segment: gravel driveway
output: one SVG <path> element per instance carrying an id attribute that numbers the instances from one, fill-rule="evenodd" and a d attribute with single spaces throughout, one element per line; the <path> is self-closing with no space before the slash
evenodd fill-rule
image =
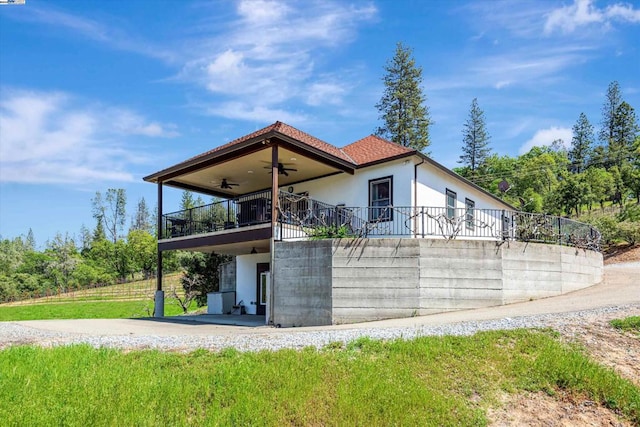
<path id="1" fill-rule="evenodd" d="M 266 327 L 253 328 L 204 324 L 190 324 L 128 319 L 109 319 L 0 322 L 0 348 L 13 345 L 30 344 L 50 346 L 86 343 L 96 347 L 106 347 L 122 349 L 157 349 L 175 351 L 189 351 L 200 348 L 215 350 L 231 347 L 244 351 L 274 350 L 284 348 L 298 349 L 310 346 L 319 348 L 333 342 L 348 342 L 363 336 L 382 339 L 411 338 L 419 336 L 468 335 L 488 330 L 541 327 L 550 327 L 567 334 L 578 325 L 601 323 L 610 319 L 640 314 L 640 262 L 606 265 L 604 281 L 600 284 L 566 295 L 504 306 L 439 314 L 405 319 L 396 319 L 352 325 L 281 329 Z"/>

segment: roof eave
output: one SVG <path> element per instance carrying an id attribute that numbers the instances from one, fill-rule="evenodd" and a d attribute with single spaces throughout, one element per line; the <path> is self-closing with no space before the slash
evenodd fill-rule
<path id="1" fill-rule="evenodd" d="M 147 176 L 143 178 L 144 181 L 156 183 L 160 181 L 164 181 L 183 174 L 188 171 L 196 170 L 206 166 L 214 159 L 228 157 L 235 152 L 246 150 L 252 146 L 261 143 L 265 143 L 266 140 L 273 136 L 274 131 L 271 131 L 218 151 L 215 151 L 207 155 L 182 162 Z"/>
<path id="2" fill-rule="evenodd" d="M 276 130 L 270 130 L 270 131 L 242 142 L 214 152 L 204 156 L 185 161 L 147 176 L 142 179 L 145 181 L 155 183 L 165 181 L 186 173 L 191 172 L 206 167 L 215 160 L 220 158 L 224 159 L 228 158 L 232 158 L 234 153 L 241 152 L 250 151 L 251 147 L 260 144 L 266 144 L 266 141 L 277 138 L 282 141 L 287 145 L 295 147 L 304 153 L 310 153 L 317 159 L 321 159 L 328 160 L 332 166 L 346 173 L 353 174 L 356 166 L 352 163 L 290 137 Z"/>
<path id="3" fill-rule="evenodd" d="M 394 156 L 388 157 L 365 163 L 357 165 L 357 169 L 359 169 L 389 162 L 416 155 L 418 151 L 410 151 L 408 152 L 399 154 Z"/>

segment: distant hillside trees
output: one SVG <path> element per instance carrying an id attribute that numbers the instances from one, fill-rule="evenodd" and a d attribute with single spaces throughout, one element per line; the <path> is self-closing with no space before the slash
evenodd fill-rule
<path id="1" fill-rule="evenodd" d="M 606 205 L 614 204 L 619 212 L 613 220 L 588 215 L 585 220 L 592 221 L 603 231 L 605 241 L 612 242 L 618 239 L 631 243 L 640 241 L 640 207 L 627 203 L 633 198 L 640 205 L 640 131 L 634 108 L 624 100 L 619 84 L 613 81 L 607 89 L 602 111 L 602 119 L 597 142 L 593 127 L 585 114 L 581 112 L 572 129 L 573 133 L 570 146 L 566 150 L 563 144 L 553 140 L 543 147 L 534 147 L 528 152 L 516 157 L 488 155 L 474 174 L 468 153 L 473 150 L 473 145 L 464 144 L 461 158 L 465 160 L 465 167 L 455 168 L 456 172 L 505 200 L 517 208 L 526 211 L 579 216 L 594 213 L 597 208 L 604 210 Z M 465 136 L 471 127 L 468 120 L 465 126 Z M 470 120 L 473 115 L 473 105 Z"/>
<path id="2" fill-rule="evenodd" d="M 30 295 L 42 295 L 67 291 L 91 285 L 105 285 L 137 277 L 151 278 L 155 273 L 157 256 L 157 240 L 152 231 L 149 211 L 143 198 L 138 203 L 136 214 L 132 217 L 130 231 L 126 236 L 121 233 L 124 228 L 126 215 L 126 193 L 124 189 L 108 189 L 104 198 L 99 191 L 91 201 L 92 210 L 96 219 L 96 228 L 92 231 L 83 225 L 77 238 L 59 233 L 51 240 L 47 242 L 43 251 L 37 251 L 35 244 L 35 238 L 31 229 L 24 239 L 19 237 L 12 240 L 6 239 L 0 240 L 0 303 Z M 178 262 L 175 254 L 167 254 L 164 265 L 168 271 L 178 270 Z M 107 224 L 107 234 L 103 224 Z"/>

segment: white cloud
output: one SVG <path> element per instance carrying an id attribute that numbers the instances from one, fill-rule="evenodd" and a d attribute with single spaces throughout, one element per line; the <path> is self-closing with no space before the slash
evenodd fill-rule
<path id="1" fill-rule="evenodd" d="M 206 89 L 221 105 L 232 101 L 244 106 L 233 111 L 237 117 L 269 116 L 271 111 L 282 112 L 283 116 L 300 117 L 297 113 L 287 111 L 295 109 L 298 103 L 314 106 L 339 104 L 355 85 L 353 76 L 340 75 L 344 69 L 331 70 L 338 77 L 331 82 L 316 78 L 332 49 L 339 50 L 354 39 L 360 26 L 377 18 L 378 11 L 373 4 L 365 1 L 355 5 L 336 0 L 238 0 L 235 4 L 234 17 L 222 21 L 211 15 L 202 14 L 200 22 L 193 24 L 188 36 L 177 37 L 170 46 L 162 46 L 154 41 L 146 41 L 124 30 L 121 24 L 105 15 L 99 20 L 77 15 L 46 5 L 35 5 L 30 14 L 21 14 L 14 19 L 54 26 L 116 49 L 133 52 L 179 65 L 180 69 L 174 79 L 196 84 Z M 139 128 L 142 134 L 153 134 L 157 128 Z M 210 111 L 221 111 L 224 118 L 233 115 L 219 108 Z M 210 10 L 204 2 L 199 5 L 200 10 Z M 219 14 L 221 5 L 216 5 L 213 13 Z"/>
<path id="2" fill-rule="evenodd" d="M 157 122 L 149 122 L 143 117 L 136 113 L 129 110 L 119 109 L 110 109 L 102 115 L 105 115 L 104 119 L 110 123 L 112 130 L 124 135 L 138 135 L 152 137 L 172 138 L 179 135 L 174 124 L 169 124 L 163 125 Z"/>
<path id="3" fill-rule="evenodd" d="M 572 139 L 572 128 L 563 128 L 554 126 L 547 129 L 541 129 L 537 131 L 532 138 L 525 142 L 519 150 L 519 154 L 524 154 L 536 146 L 548 146 L 557 140 L 562 140 L 565 146 L 569 145 Z"/>
<path id="4" fill-rule="evenodd" d="M 114 26 L 88 18 L 61 11 L 50 6 L 34 5 L 29 7 L 29 13 L 9 15 L 13 18 L 26 22 L 36 22 L 68 30 L 81 35 L 85 38 L 99 42 L 116 49 L 137 53 L 145 56 L 159 59 L 170 62 L 176 60 L 176 54 L 153 43 L 140 40 Z"/>
<path id="5" fill-rule="evenodd" d="M 318 62 L 322 62 L 326 48 L 337 48 L 353 39 L 358 26 L 375 18 L 378 10 L 372 5 L 356 7 L 339 2 L 313 1 L 300 3 L 264 0 L 240 0 L 237 5 L 237 19 L 229 24 L 230 30 L 221 35 L 218 28 L 212 28 L 201 47 L 189 49 L 199 55 L 186 62 L 179 76 L 181 80 L 199 83 L 213 94 L 230 98 L 222 104 L 234 106 L 231 110 L 219 107 L 209 110 L 210 114 L 239 118 L 270 117 L 272 112 L 277 112 L 283 121 L 287 115 L 300 118 L 300 114 L 287 112 L 286 103 L 298 101 L 313 106 L 325 104 L 339 104 L 343 96 L 349 92 L 350 86 L 346 78 L 329 82 L 314 77 L 318 72 Z M 209 55 L 200 55 L 200 52 L 213 52 Z"/>
<path id="6" fill-rule="evenodd" d="M 544 30 L 545 34 L 552 34 L 556 29 L 564 33 L 572 33 L 578 28 L 594 24 L 600 24 L 607 28 L 615 21 L 635 23 L 640 23 L 640 9 L 635 9 L 632 5 L 621 3 L 616 3 L 605 8 L 599 8 L 593 4 L 593 0 L 575 0 L 572 5 L 566 6 L 553 10 L 548 16 L 544 26 Z"/>
<path id="7" fill-rule="evenodd" d="M 309 85 L 307 93 L 306 103 L 313 106 L 324 105 L 330 104 L 331 105 L 337 105 L 341 104 L 343 95 L 345 94 L 346 90 L 342 85 L 336 82 L 317 82 Z"/>
<path id="8" fill-rule="evenodd" d="M 233 119 L 262 122 L 268 122 L 283 121 L 289 123 L 301 123 L 307 120 L 306 114 L 298 113 L 293 113 L 286 110 L 273 107 L 247 104 L 240 102 L 225 102 L 215 107 L 211 107 L 206 109 L 207 114 Z"/>
<path id="9" fill-rule="evenodd" d="M 239 14 L 248 22 L 256 24 L 260 24 L 272 22 L 284 18 L 290 10 L 288 6 L 278 1 L 256 0 L 246 0 L 240 2 L 237 9 Z"/>
<path id="10" fill-rule="evenodd" d="M 127 169 L 145 157 L 141 150 L 124 149 L 126 138 L 133 136 L 170 137 L 178 135 L 174 125 L 165 126 L 145 119 L 137 113 L 125 109 L 92 105 L 79 102 L 68 94 L 57 92 L 43 92 L 16 90 L 3 90 L 0 105 L 0 126 L 2 137 L 0 143 L 0 182 L 45 183 L 83 183 L 89 181 L 130 181 L 135 178 Z"/>

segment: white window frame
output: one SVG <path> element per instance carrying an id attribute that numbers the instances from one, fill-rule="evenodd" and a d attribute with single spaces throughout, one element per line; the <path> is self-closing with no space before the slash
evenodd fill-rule
<path id="1" fill-rule="evenodd" d="M 446 190 L 445 197 L 446 214 L 448 218 L 455 218 L 456 214 L 457 202 L 457 193 L 454 191 L 447 188 Z M 450 200 L 452 200 L 454 204 L 450 204 Z"/>
<path id="2" fill-rule="evenodd" d="M 475 223 L 475 201 L 465 197 L 465 215 L 466 229 L 473 230 L 475 226 L 474 221 Z"/>
<path id="3" fill-rule="evenodd" d="M 393 221 L 393 211 L 391 208 L 393 205 L 393 176 L 388 176 L 386 177 L 369 180 L 369 193 L 368 197 L 369 203 L 369 221 L 379 221 L 384 222 L 389 221 Z M 374 188 L 377 185 L 384 184 L 385 182 L 388 186 L 388 197 L 385 198 L 373 199 L 375 193 Z M 377 207 L 390 207 L 387 209 L 374 209 Z M 386 200 L 386 204 L 382 204 L 385 202 Z"/>

